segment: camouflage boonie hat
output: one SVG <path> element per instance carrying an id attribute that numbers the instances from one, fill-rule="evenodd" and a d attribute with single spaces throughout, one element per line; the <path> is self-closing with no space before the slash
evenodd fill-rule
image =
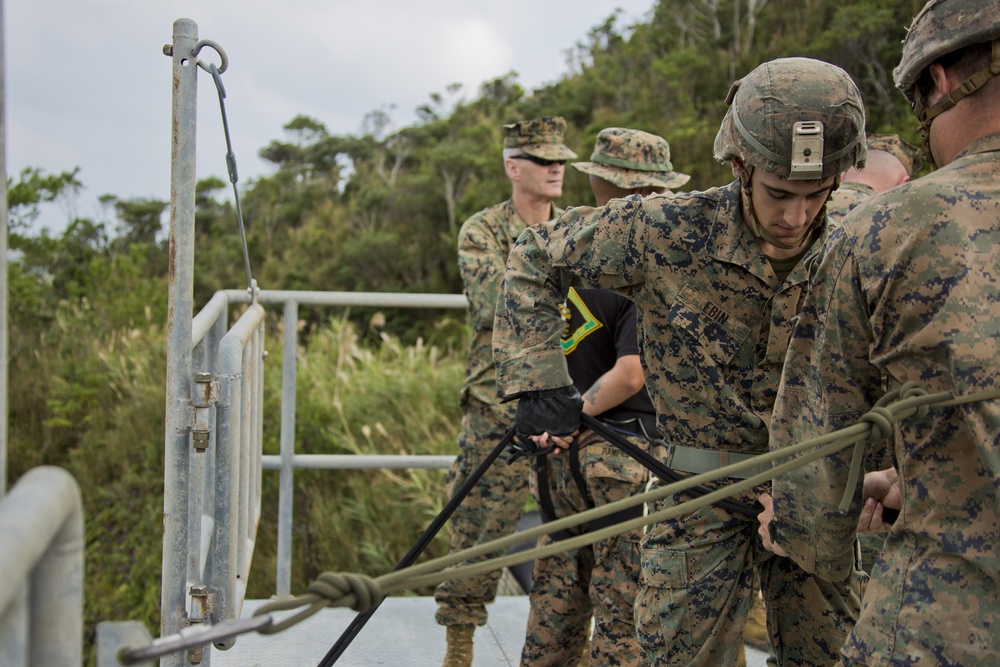
<path id="1" fill-rule="evenodd" d="M 504 125 L 504 149 L 517 148 L 527 155 L 548 160 L 567 160 L 577 158 L 577 154 L 564 145 L 564 137 L 567 125 L 563 117 L 544 116 L 539 118 Z"/>
<path id="2" fill-rule="evenodd" d="M 919 149 L 903 140 L 896 134 L 870 134 L 867 140 L 867 147 L 869 151 L 877 150 L 886 152 L 897 158 L 906 170 L 908 176 L 911 176 L 922 167 L 922 161 Z"/>
<path id="3" fill-rule="evenodd" d="M 589 162 L 576 162 L 571 165 L 580 172 L 597 176 L 625 190 L 648 187 L 678 188 L 689 181 L 690 175 L 674 172 L 670 159 L 670 148 L 668 142 L 661 137 L 644 131 L 624 128 L 606 128 L 599 133 Z"/>
<path id="4" fill-rule="evenodd" d="M 762 64 L 733 84 L 727 97 L 728 109 L 716 138 L 713 153 L 718 161 L 725 162 L 736 156 L 747 165 L 793 180 L 818 180 L 836 176 L 852 166 L 863 167 L 867 153 L 864 140 L 865 114 L 860 92 L 846 71 L 829 63 L 807 58 L 782 58 Z"/>
<path id="5" fill-rule="evenodd" d="M 912 104 L 915 100 L 914 91 L 916 83 L 923 71 L 936 61 L 948 54 L 974 44 L 991 42 L 1000 38 L 1000 0 L 930 0 L 913 20 L 903 44 L 903 51 L 900 63 L 893 71 L 895 85 Z M 997 45 L 994 43 L 993 62 L 988 73 L 979 73 L 985 76 L 979 85 L 992 76 L 1000 74 Z"/>

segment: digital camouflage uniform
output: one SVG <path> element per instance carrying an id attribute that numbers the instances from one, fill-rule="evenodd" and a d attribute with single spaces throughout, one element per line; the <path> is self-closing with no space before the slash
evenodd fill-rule
<path id="1" fill-rule="evenodd" d="M 845 181 L 831 196 L 827 206 L 827 212 L 831 225 L 836 225 L 847 214 L 878 193 L 871 185 L 854 181 Z M 870 155 L 872 151 L 884 151 L 896 158 L 910 177 L 921 167 L 922 162 L 917 149 L 894 134 L 872 134 L 867 137 L 867 147 Z M 885 536 L 884 532 L 866 532 L 858 535 L 861 552 L 861 564 L 864 571 L 870 573 L 872 567 L 881 552 Z M 881 470 L 895 466 L 890 449 L 884 442 L 871 448 L 865 460 L 865 470 Z M 890 387 L 887 379 L 882 385 L 886 391 L 897 386 Z"/>
<path id="2" fill-rule="evenodd" d="M 789 444 L 853 424 L 880 398 L 882 371 L 899 382 L 916 381 L 929 393 L 948 391 L 957 395 L 1000 386 L 1000 294 L 997 287 L 1000 257 L 1000 134 L 971 146 L 949 166 L 877 197 L 851 213 L 833 234 L 806 301 L 786 364 L 784 384 L 771 427 L 775 444 Z M 1000 553 L 997 545 L 1000 534 L 1000 408 L 995 401 L 905 418 L 895 428 L 895 455 L 898 459 L 903 505 L 865 592 L 863 613 L 844 650 L 845 657 L 866 665 L 1000 665 Z M 849 569 L 860 504 L 860 487 L 850 512 L 837 511 L 850 467 L 851 450 L 775 481 L 772 529 L 778 543 L 809 570 L 828 578 L 842 577 Z"/>
<path id="3" fill-rule="evenodd" d="M 845 182 L 831 195 L 827 205 L 827 214 L 830 221 L 836 223 L 849 212 L 876 194 L 876 190 L 871 185 L 855 182 Z"/>
<path id="4" fill-rule="evenodd" d="M 459 268 L 464 282 L 472 331 L 472 337 L 461 398 L 463 417 L 458 441 L 459 453 L 449 473 L 449 493 L 460 487 L 494 448 L 514 421 L 515 404 L 500 404 L 497 392 L 492 346 L 494 316 L 506 260 L 513 242 L 526 227 L 511 199 L 476 213 L 461 226 L 458 241 Z M 463 550 L 484 542 L 504 537 L 514 532 L 528 496 L 529 463 L 522 457 L 509 464 L 502 456 L 487 471 L 452 516 L 451 551 Z M 439 606 L 435 619 L 442 625 L 484 625 L 487 618 L 485 604 L 494 601 L 500 574 L 499 570 L 478 577 L 445 582 L 436 587 L 435 598 Z M 545 117 L 505 126 L 505 146 L 548 159 L 568 159 L 576 155 L 561 144 L 566 125 L 561 117 Z M 552 216 L 558 216 L 562 210 L 552 207 Z"/>
<path id="5" fill-rule="evenodd" d="M 517 213 L 511 199 L 476 214 L 464 223 L 459 234 L 459 267 L 465 283 L 473 334 L 461 399 L 463 416 L 459 438 L 459 454 L 449 473 L 449 493 L 460 486 L 488 455 L 514 421 L 515 403 L 501 404 L 497 396 L 492 346 L 494 312 L 507 256 L 514 241 L 527 226 Z M 530 471 L 527 459 L 522 457 L 510 463 L 500 456 L 453 514 L 451 550 L 456 551 L 511 534 L 515 530 L 529 493 L 528 479 Z M 477 577 L 441 583 L 434 594 L 439 606 L 436 618 L 441 625 L 484 625 L 488 616 L 484 605 L 494 600 L 501 570 Z M 562 212 L 554 208 L 553 216 Z"/>
<path id="6" fill-rule="evenodd" d="M 641 527 L 586 547 L 537 559 L 533 567 L 529 617 L 521 661 L 522 667 L 559 667 L 577 664 L 589 633 L 593 614 L 594 631 L 590 649 L 591 664 L 611 667 L 642 666 L 647 664 L 636 638 L 632 610 L 639 583 L 639 545 L 643 532 Z M 644 490 L 649 474 L 643 465 L 593 431 L 584 430 L 567 453 L 534 458 L 534 467 L 542 472 L 532 475 L 532 491 L 546 520 L 564 517 L 635 495 Z M 635 323 L 636 307 L 625 298 L 605 290 L 571 289 L 565 314 L 567 329 L 563 344 L 577 388 L 583 393 L 593 385 L 593 380 L 610 370 L 620 356 L 639 354 Z M 649 451 L 650 441 L 639 433 L 655 434 L 655 414 L 647 392 L 643 389 L 627 401 L 597 416 L 609 425 L 636 435 L 624 436 L 637 448 Z M 570 464 L 575 455 L 586 491 L 581 490 Z M 586 526 L 564 531 L 566 538 L 586 532 Z M 538 547 L 552 543 L 553 537 L 541 536 Z M 544 481 L 546 490 L 543 495 L 538 488 Z"/>
<path id="7" fill-rule="evenodd" d="M 594 630 L 590 650 L 591 665 L 637 667 L 648 664 L 637 640 L 632 611 L 639 584 L 641 528 L 583 548 L 535 560 L 530 610 L 521 667 L 565 666 L 575 664 L 589 632 L 593 615 Z M 649 475 L 645 467 L 589 429 L 581 434 L 569 453 L 535 460 L 541 466 L 555 516 L 562 517 L 629 497 L 644 490 Z M 639 355 L 635 306 L 630 301 L 607 290 L 571 290 L 562 316 L 567 325 L 561 342 L 576 389 L 583 393 L 614 366 L 620 356 Z M 590 161 L 572 163 L 575 170 L 598 177 L 623 190 L 681 187 L 691 176 L 673 171 L 669 143 L 661 137 L 636 129 L 612 127 L 600 131 Z M 655 437 L 655 411 L 645 388 L 597 417 L 620 429 Z M 570 466 L 570 456 L 577 456 L 587 492 L 583 494 Z M 649 437 L 625 435 L 634 446 L 649 451 Z M 532 491 L 544 513 L 545 503 L 538 490 L 539 475 L 532 475 Z M 550 536 L 542 536 L 539 545 L 552 543 Z M 579 527 L 566 533 L 580 534 L 587 528 Z"/>
<path id="8" fill-rule="evenodd" d="M 971 141 L 946 167 L 878 196 L 849 214 L 831 238 L 807 299 L 789 351 L 781 395 L 772 420 L 773 445 L 785 445 L 856 423 L 880 396 L 883 375 L 898 383 L 913 381 L 929 393 L 968 394 L 1000 386 L 1000 290 L 1000 260 L 1000 133 Z M 862 614 L 843 649 L 844 665 L 985 667 L 1000 664 L 1000 408 L 996 400 L 936 409 L 899 420 L 892 429 L 902 503 L 865 593 Z M 826 458 L 775 481 L 771 538 L 807 569 L 832 580 L 845 575 L 850 568 L 850 550 L 861 507 L 860 486 L 847 512 L 837 510 L 846 486 L 851 451 Z M 939 57 L 963 46 L 1000 39 L 1000 4 L 994 0 L 929 2 L 909 31 L 895 83 L 913 100 L 916 76 Z M 994 71 L 1000 71 L 1000 44 L 993 42 Z M 927 130 L 932 113 L 925 116 L 920 102 L 914 107 Z M 975 94 L 975 87 L 957 87 L 962 95 Z"/>
<path id="9" fill-rule="evenodd" d="M 717 463 L 767 451 L 769 420 L 792 327 L 806 288 L 808 259 L 802 260 L 781 283 L 740 211 L 741 184 L 738 180 L 727 186 L 694 193 L 614 200 L 602 209 L 572 208 L 559 219 L 523 233 L 509 258 L 503 301 L 498 306 L 495 341 L 499 388 L 506 396 L 569 384 L 559 341 L 561 325 L 557 309 L 566 286 L 561 274 L 567 270 L 592 285 L 613 289 L 634 301 L 638 309 L 646 383 L 657 411 L 659 429 L 674 452 L 666 463 L 677 468 L 678 453 L 696 451 Z M 634 610 L 640 642 L 654 665 L 735 665 L 742 653 L 742 628 L 750 606 L 754 566 L 758 570 L 767 607 L 767 627 L 779 664 L 809 667 L 833 663 L 858 611 L 861 573 L 835 584 L 810 576 L 788 559 L 775 557 L 761 547 L 755 520 L 712 506 L 649 527 L 642 544 L 642 584 Z M 761 66 L 765 75 L 777 68 L 781 82 L 824 101 L 815 105 L 845 126 L 828 128 L 830 151 L 845 146 L 852 163 L 863 163 L 863 114 L 857 89 L 842 70 L 806 59 L 786 59 Z M 765 122 L 773 122 L 766 108 L 750 109 L 755 103 L 770 104 L 775 95 L 757 95 L 746 83 L 737 99 Z M 751 507 L 767 486 L 734 496 Z M 680 503 L 686 496 L 661 499 L 651 511 Z M 843 98 L 852 99 L 850 115 L 844 116 Z M 813 77 L 837 72 L 822 85 Z M 779 163 L 768 170 L 780 173 Z"/>

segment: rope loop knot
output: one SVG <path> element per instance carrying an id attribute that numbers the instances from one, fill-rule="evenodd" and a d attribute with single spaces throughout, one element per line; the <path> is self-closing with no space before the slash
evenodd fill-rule
<path id="1" fill-rule="evenodd" d="M 355 611 L 360 612 L 372 607 L 384 597 L 381 593 L 378 583 L 372 578 L 363 574 L 337 573 L 327 571 L 323 573 L 308 586 L 307 592 L 328 601 L 328 606 L 343 607 L 348 607 Z"/>
<path id="2" fill-rule="evenodd" d="M 860 421 L 871 424 L 871 433 L 870 438 L 873 440 L 879 440 L 885 438 L 891 438 L 894 432 L 893 425 L 895 417 L 893 413 L 889 408 L 881 406 L 875 406 L 868 412 L 861 416 Z"/>

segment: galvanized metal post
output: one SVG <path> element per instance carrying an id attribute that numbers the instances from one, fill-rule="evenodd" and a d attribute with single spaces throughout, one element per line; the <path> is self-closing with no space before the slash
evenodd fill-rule
<path id="1" fill-rule="evenodd" d="M 2 2 L 0 2 L 0 498 L 6 492 L 7 464 L 8 412 L 8 268 L 7 260 L 8 248 L 8 208 L 7 204 L 6 151 L 5 75 L 4 44 L 3 37 L 4 31 Z"/>
<path id="2" fill-rule="evenodd" d="M 169 289 L 167 335 L 163 540 L 161 607 L 161 636 L 179 633 L 186 625 L 188 488 L 188 471 L 190 451 L 188 421 L 191 400 L 194 243 L 196 115 L 197 101 L 197 65 L 194 51 L 198 40 L 196 23 L 188 19 L 179 19 L 173 23 L 173 42 L 168 54 L 172 57 L 172 119 L 169 260 Z M 184 665 L 184 656 L 168 655 L 161 660 L 163 666 Z"/>
<path id="3" fill-rule="evenodd" d="M 280 448 L 281 465 L 279 483 L 276 591 L 277 597 L 281 598 L 290 596 L 291 574 L 291 554 L 294 478 L 293 458 L 295 453 L 296 392 L 297 370 L 297 339 L 298 305 L 296 301 L 289 300 L 284 303 L 284 335 L 282 381 Z"/>

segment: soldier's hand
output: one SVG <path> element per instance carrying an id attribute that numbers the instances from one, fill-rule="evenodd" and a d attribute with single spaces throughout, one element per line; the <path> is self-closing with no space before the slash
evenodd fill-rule
<path id="1" fill-rule="evenodd" d="M 762 493 L 758 499 L 759 503 L 764 507 L 763 511 L 759 513 L 758 517 L 759 525 L 758 532 L 765 548 L 779 556 L 788 557 L 787 552 L 771 540 L 769 527 L 771 519 L 773 515 L 773 499 L 768 493 Z"/>
<path id="2" fill-rule="evenodd" d="M 570 437 L 579 430 L 583 405 L 582 397 L 573 385 L 553 389 L 529 391 L 520 396 L 516 414 L 516 429 L 519 436 L 530 438 L 539 446 L 555 446 L 561 449 L 573 441 Z M 531 436 L 539 436 L 538 441 Z"/>

